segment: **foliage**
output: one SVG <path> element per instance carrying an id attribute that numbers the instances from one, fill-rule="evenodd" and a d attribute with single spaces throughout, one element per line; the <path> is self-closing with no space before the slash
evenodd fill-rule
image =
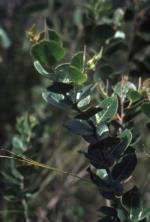
<path id="1" fill-rule="evenodd" d="M 150 212 L 148 209 L 148 213 L 144 214 L 144 210 L 138 188 L 136 186 L 125 192 L 123 184 L 130 179 L 137 164 L 137 160 L 134 137 L 129 122 L 133 120 L 139 113 L 143 112 L 148 116 L 149 104 L 149 97 L 142 85 L 137 89 L 136 85 L 128 80 L 127 76 L 123 75 L 120 82 L 113 84 L 109 84 L 108 89 L 103 89 L 104 93 L 98 92 L 96 89 L 99 83 L 94 83 L 88 84 L 88 80 L 91 70 L 88 66 L 89 62 L 85 60 L 86 52 L 75 54 L 69 63 L 63 63 L 59 65 L 59 71 L 58 68 L 57 63 L 60 59 L 60 54 L 63 48 L 54 49 L 51 44 L 51 35 L 45 42 L 50 46 L 40 52 L 40 48 L 37 49 L 37 44 L 42 45 L 45 41 L 45 37 L 38 41 L 38 43 L 32 45 L 31 52 L 35 62 L 38 62 L 46 74 L 45 76 L 49 78 L 51 82 L 50 86 L 45 90 L 43 92 L 43 97 L 46 101 L 48 103 L 63 109 L 70 109 L 74 111 L 74 117 L 66 123 L 66 126 L 70 132 L 82 136 L 89 144 L 87 151 L 81 151 L 90 162 L 88 169 L 89 174 L 92 181 L 97 187 L 102 196 L 110 201 L 110 206 L 101 207 L 100 212 L 104 215 L 99 221 L 119 221 L 123 222 L 128 221 L 136 222 L 143 221 L 147 221 Z M 53 56 L 53 49 L 55 52 L 55 60 L 51 59 L 51 53 Z M 35 52 L 36 48 L 40 56 L 41 57 L 35 57 Z M 83 73 L 88 77 L 82 78 Z M 54 44 L 58 44 L 56 40 Z M 95 74 L 93 71 L 93 77 Z M 40 67 L 39 74 L 41 71 Z M 61 59 L 65 56 L 63 55 Z"/>
<path id="2" fill-rule="evenodd" d="M 129 78 L 125 73 L 143 76 L 148 75 L 149 66 L 148 47 L 148 33 L 145 25 L 148 17 L 148 8 L 146 3 L 138 3 L 136 8 L 130 1 L 120 4 L 108 0 L 88 1 L 82 7 L 76 5 L 70 17 L 68 9 L 64 16 L 62 12 L 63 7 L 59 1 L 51 1 L 50 8 L 50 16 L 46 21 L 46 29 L 40 33 L 34 25 L 27 33 L 32 45 L 31 50 L 35 68 L 45 79 L 44 85 L 50 84 L 42 93 L 44 100 L 51 105 L 61 109 L 63 111 L 50 110 L 53 117 L 47 119 L 44 109 L 44 121 L 32 115 L 26 113 L 17 123 L 17 133 L 12 137 L 11 151 L 24 157 L 29 156 L 45 162 L 49 158 L 48 164 L 57 166 L 57 162 L 61 162 L 61 168 L 72 171 L 72 167 L 76 167 L 76 163 L 81 156 L 76 159 L 72 156 L 72 150 L 80 149 L 91 164 L 87 171 L 103 197 L 111 202 L 105 206 L 100 208 L 101 221 L 146 221 L 149 215 L 149 208 L 144 208 L 138 188 L 132 184 L 131 176 L 134 172 L 137 162 L 139 137 L 135 133 L 136 129 L 135 122 L 143 112 L 149 119 L 149 79 L 141 80 Z M 36 203 L 41 191 L 49 181 L 53 181 L 49 193 L 54 188 L 59 191 L 59 186 L 55 186 L 63 181 L 56 180 L 55 172 L 45 178 L 39 169 L 25 166 L 12 160 L 10 165 L 4 164 L 1 174 L 2 182 L 1 194 L 5 193 L 4 198 L 7 212 L 4 216 L 6 222 L 11 221 L 30 220 L 36 220 L 32 215 L 32 209 L 35 213 Z M 45 4 L 32 3 L 22 10 L 29 18 L 47 7 Z M 4 50 L 13 45 L 13 41 L 8 41 L 12 33 L 2 28 L 0 35 L 0 43 Z M 70 138 L 73 133 L 81 136 L 89 145 L 87 150 L 83 150 L 85 143 L 74 146 Z M 76 219 L 71 215 L 68 220 L 79 221 L 85 210 L 78 207 L 73 211 Z M 57 148 L 56 154 L 49 150 L 49 142 L 45 139 L 46 135 L 61 143 L 52 142 L 52 147 Z M 72 134 L 63 135 L 60 125 L 65 125 Z M 63 33 L 63 38 L 51 27 L 55 27 Z M 64 49 L 63 39 L 66 45 L 70 47 L 69 52 Z M 20 59 L 27 65 L 26 58 L 21 54 Z M 59 128 L 62 135 L 54 137 Z M 64 158 L 69 155 L 69 161 L 64 164 Z M 73 54 L 72 59 L 67 63 L 66 59 Z M 53 134 L 52 121 L 56 124 Z M 85 43 L 84 51 L 74 52 L 74 50 L 82 50 Z M 70 120 L 66 121 L 66 115 L 71 116 Z M 64 139 L 65 145 L 66 149 L 61 147 Z M 17 208 L 18 214 L 11 215 Z M 37 110 L 40 111 L 40 104 L 37 104 Z M 26 93 L 30 91 L 27 83 Z M 30 74 L 23 66 L 21 69 Z M 150 130 L 149 121 L 146 128 Z M 64 115 L 60 121 L 60 113 Z M 73 165 L 69 170 L 68 164 Z M 29 45 L 25 42 L 25 48 Z M 20 71 L 17 80 L 21 76 Z M 70 26 L 69 20 L 73 21 Z M 73 136 L 75 142 L 77 137 Z M 70 192 L 68 187 L 66 192 Z M 44 131 L 48 128 L 48 132 Z M 65 193 L 65 185 L 63 188 Z"/>

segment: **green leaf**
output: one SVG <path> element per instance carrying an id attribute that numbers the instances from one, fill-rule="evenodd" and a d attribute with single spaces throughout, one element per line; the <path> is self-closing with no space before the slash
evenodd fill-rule
<path id="1" fill-rule="evenodd" d="M 26 150 L 24 144 L 22 140 L 19 136 L 14 136 L 12 142 L 14 148 L 18 150 L 19 150 L 21 151 L 19 152 L 24 151 Z"/>
<path id="2" fill-rule="evenodd" d="M 86 120 L 90 118 L 94 115 L 102 110 L 100 107 L 90 107 L 90 108 L 85 111 L 84 111 L 78 115 L 77 114 L 76 118 L 81 119 L 82 119 Z"/>
<path id="3" fill-rule="evenodd" d="M 62 109 L 67 108 L 72 105 L 72 103 L 66 99 L 64 95 L 56 93 L 46 90 L 44 90 L 42 94 L 42 95 L 44 99 L 47 103 Z"/>
<path id="4" fill-rule="evenodd" d="M 5 30 L 1 28 L 0 29 L 0 45 L 2 45 L 2 47 L 6 48 L 6 49 L 10 47 L 11 43 L 11 42 Z"/>
<path id="5" fill-rule="evenodd" d="M 127 98 L 133 102 L 134 102 L 138 101 L 141 97 L 141 95 L 138 91 L 134 90 L 129 90 L 128 95 L 127 93 Z"/>
<path id="6" fill-rule="evenodd" d="M 73 89 L 73 86 L 70 84 L 58 82 L 53 82 L 53 84 L 48 87 L 47 90 L 52 92 L 60 94 L 64 94 L 64 95 Z"/>
<path id="7" fill-rule="evenodd" d="M 128 147 L 132 140 L 132 134 L 130 130 L 128 129 L 126 129 L 121 133 L 120 138 L 126 139 L 127 143 L 126 147 L 127 146 Z"/>
<path id="8" fill-rule="evenodd" d="M 86 107 L 90 104 L 91 100 L 91 96 L 90 95 L 81 100 L 77 103 L 78 108 L 82 108 L 82 109 Z"/>
<path id="9" fill-rule="evenodd" d="M 102 136 L 104 134 L 108 133 L 109 131 L 109 129 L 107 125 L 102 123 L 103 124 L 99 124 L 96 128 L 97 135 Z"/>
<path id="10" fill-rule="evenodd" d="M 97 171 L 96 169 L 96 174 L 99 178 L 103 180 L 107 180 L 108 179 L 108 175 L 106 169 L 98 169 Z"/>
<path id="11" fill-rule="evenodd" d="M 118 159 L 121 155 L 122 153 L 126 151 L 127 148 L 131 142 L 132 138 L 132 134 L 131 134 L 130 130 L 126 129 L 127 130 L 124 130 L 120 136 L 120 142 L 117 144 L 112 146 L 112 151 L 111 149 L 110 153 L 115 159 Z"/>
<path id="12" fill-rule="evenodd" d="M 96 70 L 95 75 L 96 75 L 96 79 L 101 80 L 102 78 L 106 79 L 106 78 L 110 77 L 110 78 L 116 74 L 117 74 L 112 67 L 107 64 L 104 64 L 100 65 L 100 67 Z"/>
<path id="13" fill-rule="evenodd" d="M 35 60 L 39 61 L 39 62 L 44 68 L 48 68 L 53 65 L 59 61 L 64 58 L 65 52 L 64 48 L 63 48 L 56 43 L 57 42 L 52 41 L 48 41 L 44 40 L 45 41 L 41 41 L 38 43 L 33 45 L 31 49 L 31 53 L 33 56 Z"/>
<path id="14" fill-rule="evenodd" d="M 150 215 L 150 207 L 148 208 L 146 208 L 141 211 L 139 215 L 138 220 L 142 220 L 149 217 Z"/>
<path id="15" fill-rule="evenodd" d="M 31 127 L 29 121 L 29 117 L 28 113 L 25 113 L 22 117 L 18 118 L 17 123 L 17 129 L 21 135 L 22 133 L 23 137 L 24 135 L 27 136 L 28 136 L 29 132 L 31 131 Z"/>
<path id="16" fill-rule="evenodd" d="M 79 52 L 77 53 L 73 56 L 73 57 L 71 61 L 71 65 L 77 68 L 81 71 L 83 71 L 83 52 Z"/>
<path id="17" fill-rule="evenodd" d="M 76 96 L 76 100 L 79 101 L 90 95 L 91 95 L 91 94 L 95 88 L 96 86 L 97 85 L 90 84 L 86 86 L 81 88 L 78 92 Z"/>
<path id="18" fill-rule="evenodd" d="M 137 220 L 141 211 L 141 206 L 140 195 L 137 187 L 135 186 L 130 190 L 128 191 L 123 195 L 122 200 L 123 205 L 127 208 L 130 216 L 130 219 L 134 221 L 135 220 Z"/>
<path id="19" fill-rule="evenodd" d="M 132 105 L 129 109 L 128 106 L 124 111 L 126 118 L 126 120 L 130 121 L 131 120 L 137 116 L 137 115 L 141 113 L 141 106 L 137 103 L 136 105 L 135 103 L 133 107 Z"/>
<path id="20" fill-rule="evenodd" d="M 135 91 L 136 91 L 136 87 L 132 82 L 128 81 L 126 81 L 126 82 L 122 84 L 122 82 L 117 83 L 114 88 L 114 92 L 119 96 L 123 96 L 121 97 L 126 98 L 127 95 L 130 90 Z"/>
<path id="21" fill-rule="evenodd" d="M 95 87 L 95 85 L 90 84 L 86 86 L 81 88 L 76 94 L 75 97 L 76 97 L 75 102 L 76 102 L 78 107 L 81 108 L 85 108 L 91 101 L 91 94 Z"/>
<path id="22" fill-rule="evenodd" d="M 125 39 L 126 37 L 126 36 L 125 32 L 121 31 L 116 31 L 114 37 L 119 39 L 122 38 L 120 39 Z"/>
<path id="23" fill-rule="evenodd" d="M 59 45 L 62 46 L 63 44 L 62 38 L 60 34 L 55 31 L 56 30 L 50 29 L 49 28 L 45 31 L 40 33 L 40 40 L 44 40 L 45 39 L 46 41 L 45 37 L 49 39 L 50 40 L 54 41 L 55 42 Z"/>
<path id="24" fill-rule="evenodd" d="M 117 212 L 118 218 L 119 218 L 121 222 L 128 222 L 129 221 L 128 216 L 129 216 L 127 211 L 125 210 L 127 209 L 121 208 L 118 207 Z"/>
<path id="25" fill-rule="evenodd" d="M 110 185 L 107 181 L 103 180 L 94 173 L 91 171 L 90 166 L 87 170 L 90 174 L 91 179 L 93 183 L 97 185 L 101 192 L 102 191 L 109 192 L 110 191 L 111 192 L 112 187 Z"/>
<path id="26" fill-rule="evenodd" d="M 76 67 L 71 65 L 69 68 L 69 76 L 72 81 L 73 82 L 78 85 L 80 85 L 84 83 L 87 79 L 87 75 L 81 71 L 81 70 Z"/>
<path id="27" fill-rule="evenodd" d="M 143 112 L 146 116 L 150 118 L 150 103 L 148 102 L 146 103 L 144 103 L 141 108 Z"/>
<path id="28" fill-rule="evenodd" d="M 35 61 L 34 64 L 35 69 L 39 72 L 38 73 L 44 76 L 49 77 L 50 73 L 45 70 L 47 69 L 44 69 L 44 68 L 40 63 L 39 61 Z"/>
<path id="29" fill-rule="evenodd" d="M 135 168 L 137 163 L 137 159 L 135 154 L 127 154 L 129 155 L 125 155 L 117 164 L 116 163 L 112 169 L 111 173 L 114 180 L 123 181 L 124 181 L 130 177 Z"/>
<path id="30" fill-rule="evenodd" d="M 103 108 L 103 111 L 99 113 L 98 112 L 95 116 L 97 125 L 98 124 L 108 122 L 113 118 L 117 111 L 118 106 L 118 102 L 117 97 L 111 97 L 106 99 L 105 99 L 100 103 L 100 107 Z"/>
<path id="31" fill-rule="evenodd" d="M 69 63 L 65 63 L 63 64 L 62 64 L 56 67 L 55 69 L 55 73 L 57 81 L 65 83 L 71 83 L 71 80 L 69 76 L 69 70 L 70 64 Z"/>

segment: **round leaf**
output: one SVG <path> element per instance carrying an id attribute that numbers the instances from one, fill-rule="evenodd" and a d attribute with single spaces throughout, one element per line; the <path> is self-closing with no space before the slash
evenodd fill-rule
<path id="1" fill-rule="evenodd" d="M 31 54 L 32 54 L 35 60 L 39 61 L 39 63 L 45 67 L 49 67 L 53 65 L 63 58 L 65 54 L 65 50 L 55 42 L 53 41 L 46 41 L 44 40 L 32 46 L 31 50 Z"/>
<path id="2" fill-rule="evenodd" d="M 72 81 L 73 82 L 78 85 L 80 85 L 86 81 L 87 79 L 87 75 L 74 66 L 71 65 L 69 69 L 69 75 Z"/>
<path id="3" fill-rule="evenodd" d="M 76 67 L 80 70 L 82 71 L 83 69 L 83 52 L 78 52 L 78 53 L 74 55 L 71 61 L 71 65 Z"/>

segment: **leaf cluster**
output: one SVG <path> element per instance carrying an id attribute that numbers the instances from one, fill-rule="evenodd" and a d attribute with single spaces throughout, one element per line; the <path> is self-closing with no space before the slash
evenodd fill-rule
<path id="1" fill-rule="evenodd" d="M 147 94 L 144 88 L 137 89 L 136 85 L 128 80 L 127 76 L 123 76 L 120 82 L 110 86 L 109 93 L 104 89 L 105 93 L 98 95 L 97 90 L 97 84 L 85 84 L 88 80 L 89 74 L 91 70 L 88 67 L 89 62 L 85 60 L 85 52 L 79 52 L 74 55 L 69 63 L 63 63 L 58 65 L 57 63 L 64 59 L 65 51 L 62 44 L 61 37 L 54 31 L 48 29 L 39 34 L 40 37 L 37 43 L 33 44 L 31 48 L 31 53 L 34 59 L 34 66 L 40 74 L 49 79 L 51 83 L 49 87 L 43 91 L 43 97 L 48 104 L 58 107 L 64 110 L 72 109 L 73 117 L 65 125 L 71 133 L 76 134 L 84 138 L 89 144 L 87 151 L 80 151 L 89 160 L 90 164 L 87 170 L 93 183 L 97 186 L 99 191 L 104 198 L 110 200 L 111 207 L 101 207 L 100 212 L 105 216 L 98 221 L 112 221 L 125 222 L 129 221 L 134 222 L 146 221 L 150 211 L 143 209 L 140 195 L 137 187 L 133 187 L 128 191 L 124 191 L 124 183 L 130 179 L 134 171 L 137 164 L 136 150 L 132 144 L 136 142 L 129 127 L 129 121 L 132 121 L 141 111 L 148 115 L 149 105 Z M 95 99 L 94 94 L 97 95 Z"/>

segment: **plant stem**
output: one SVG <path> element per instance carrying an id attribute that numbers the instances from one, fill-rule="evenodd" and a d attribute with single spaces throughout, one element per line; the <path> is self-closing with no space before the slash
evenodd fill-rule
<path id="1" fill-rule="evenodd" d="M 22 200 L 22 205 L 24 210 L 24 214 L 25 220 L 26 222 L 30 222 L 28 210 L 28 205 L 24 197 Z M 24 178 L 22 178 L 20 186 L 21 188 L 22 193 L 24 190 Z"/>

